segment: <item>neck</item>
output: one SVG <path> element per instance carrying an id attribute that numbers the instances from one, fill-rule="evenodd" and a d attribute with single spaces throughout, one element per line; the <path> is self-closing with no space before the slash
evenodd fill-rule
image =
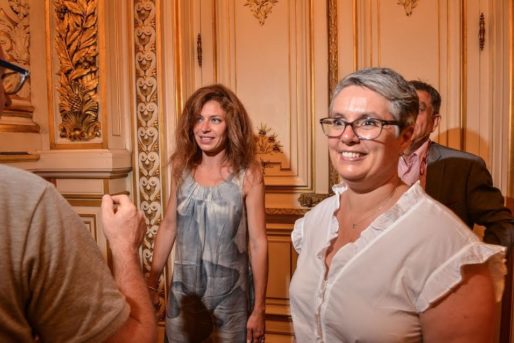
<path id="1" fill-rule="evenodd" d="M 414 142 L 405 150 L 404 154 L 406 155 L 410 155 L 420 148 L 423 144 L 429 140 L 429 136 L 426 137 L 420 140 Z"/>
<path id="2" fill-rule="evenodd" d="M 395 197 L 398 188 L 401 184 L 401 181 L 396 183 L 388 183 L 370 192 L 364 193 L 356 193 L 350 189 L 343 194 L 347 194 L 346 200 L 347 206 L 349 211 L 357 211 L 363 213 L 376 208 L 386 203 L 390 199 Z"/>
<path id="3" fill-rule="evenodd" d="M 226 162 L 226 158 L 225 151 L 223 150 L 215 154 L 209 154 L 203 153 L 202 155 L 202 159 L 200 163 L 202 166 L 214 168 L 223 166 Z"/>

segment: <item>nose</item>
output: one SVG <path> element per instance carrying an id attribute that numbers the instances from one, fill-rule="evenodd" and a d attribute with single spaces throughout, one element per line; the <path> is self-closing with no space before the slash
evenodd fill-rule
<path id="1" fill-rule="evenodd" d="M 340 137 L 340 141 L 344 142 L 345 143 L 350 143 L 354 142 L 359 141 L 359 139 L 357 135 L 356 135 L 352 125 L 348 124 L 346 124 Z"/>
<path id="2" fill-rule="evenodd" d="M 200 129 L 204 132 L 209 131 L 210 129 L 210 125 L 209 120 L 204 120 L 204 121 L 200 123 Z"/>

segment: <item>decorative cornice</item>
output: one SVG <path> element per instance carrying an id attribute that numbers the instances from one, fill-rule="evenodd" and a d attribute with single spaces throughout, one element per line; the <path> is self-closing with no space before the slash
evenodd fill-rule
<path id="1" fill-rule="evenodd" d="M 266 19 L 271 12 L 273 7 L 279 0 L 246 0 L 245 6 L 249 7 L 255 18 L 257 18 L 260 24 L 260 25 L 264 25 Z"/>
<path id="2" fill-rule="evenodd" d="M 157 26 L 156 17 L 156 0 L 134 0 L 134 7 L 135 57 L 137 125 L 136 129 L 137 135 L 137 148 L 136 157 L 137 163 L 136 178 L 139 190 L 139 207 L 143 210 L 148 228 L 144 238 L 142 250 L 143 264 L 143 272 L 150 272 L 153 252 L 153 243 L 163 217 L 161 159 L 161 150 L 159 141 L 160 133 L 158 91 L 157 75 L 158 77 L 156 45 Z M 162 321 L 165 315 L 165 296 L 161 292 L 159 303 L 156 309 L 157 318 Z M 166 289 L 165 278 L 161 277 L 161 289 Z"/>
<path id="3" fill-rule="evenodd" d="M 60 96 L 59 101 L 59 110 L 61 117 L 61 122 L 59 126 L 59 134 L 61 138 L 65 138 L 71 141 L 88 141 L 101 136 L 101 129 L 98 115 L 99 109 L 98 98 L 98 82 L 99 84 L 97 57 L 97 0 L 78 0 L 74 1 L 55 0 L 56 34 L 56 49 L 60 66 L 58 74 L 59 78 L 58 92 Z"/>
<path id="4" fill-rule="evenodd" d="M 412 15 L 413 11 L 413 10 L 417 5 L 419 0 L 398 0 L 397 4 L 403 6 L 406 14 L 408 16 Z"/>

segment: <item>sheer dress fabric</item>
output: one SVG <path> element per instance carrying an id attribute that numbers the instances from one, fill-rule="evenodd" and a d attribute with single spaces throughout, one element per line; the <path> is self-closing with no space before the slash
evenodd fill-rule
<path id="1" fill-rule="evenodd" d="M 244 170 L 238 175 L 233 175 L 221 183 L 211 187 L 198 184 L 190 173 L 186 176 L 177 194 L 177 234 L 175 248 L 175 256 L 172 283 L 169 293 L 166 322 L 166 333 L 168 342 L 244 342 L 246 338 L 246 323 L 248 318 L 250 285 L 249 277 L 247 226 L 243 190 Z"/>

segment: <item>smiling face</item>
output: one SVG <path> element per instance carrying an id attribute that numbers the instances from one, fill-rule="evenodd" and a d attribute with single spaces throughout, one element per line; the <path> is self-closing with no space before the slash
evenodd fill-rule
<path id="1" fill-rule="evenodd" d="M 397 177 L 397 166 L 399 157 L 402 151 L 409 145 L 413 127 L 408 127 L 398 134 L 399 127 L 387 125 L 383 127 L 381 134 L 375 140 L 360 140 L 348 125 L 340 137 L 328 138 L 330 160 L 340 176 L 350 188 L 363 191 L 373 189 L 387 182 L 393 178 Z M 342 90 L 333 101 L 331 117 L 339 117 L 349 122 L 363 118 L 374 118 L 384 120 L 395 120 L 389 110 L 389 101 L 379 94 L 365 87 L 349 86 Z"/>
<path id="2" fill-rule="evenodd" d="M 227 127 L 226 120 L 226 115 L 220 104 L 217 101 L 211 100 L 204 104 L 200 113 L 196 117 L 193 129 L 195 140 L 197 144 L 204 154 L 211 156 L 216 155 L 225 150 L 225 143 Z"/>

